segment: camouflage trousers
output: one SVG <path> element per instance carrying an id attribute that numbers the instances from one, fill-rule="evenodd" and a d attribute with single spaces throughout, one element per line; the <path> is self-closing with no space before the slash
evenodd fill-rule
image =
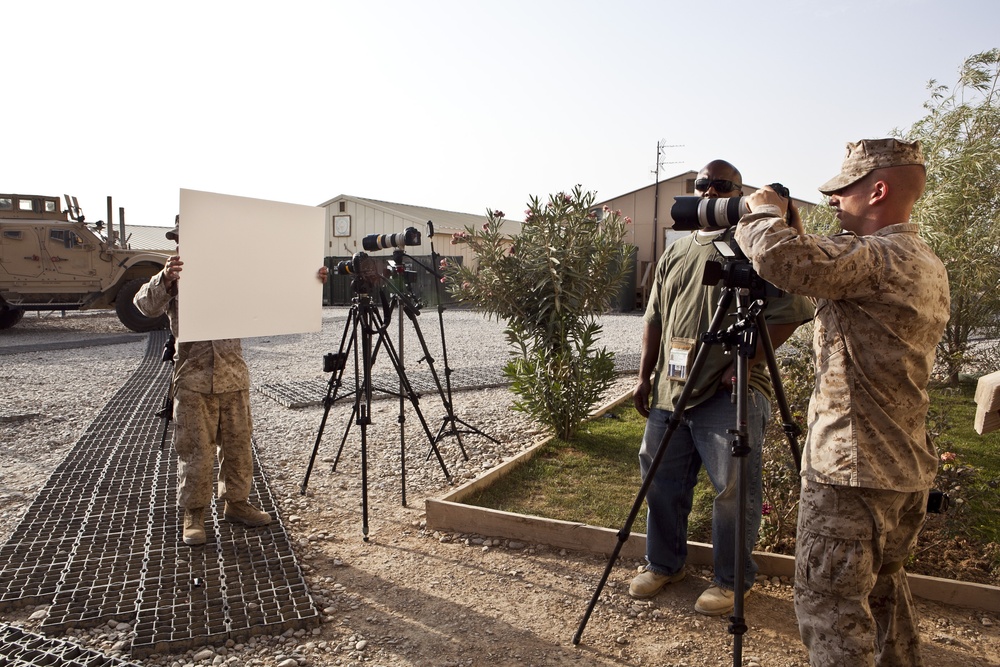
<path id="1" fill-rule="evenodd" d="M 795 610 L 802 640 L 809 651 L 812 667 L 832 665 L 920 667 L 923 663 L 920 655 L 918 623 L 903 565 L 914 547 L 925 516 L 928 491 L 906 492 L 828 485 L 803 479 L 796 542 Z"/>
<path id="2" fill-rule="evenodd" d="M 238 501 L 247 500 L 251 489 L 253 466 L 251 443 L 252 425 L 249 394 L 247 390 L 217 394 L 206 394 L 175 388 L 174 401 L 174 446 L 178 456 L 178 505 L 185 508 L 207 507 L 211 504 L 214 466 L 217 455 L 219 461 L 218 498 Z"/>

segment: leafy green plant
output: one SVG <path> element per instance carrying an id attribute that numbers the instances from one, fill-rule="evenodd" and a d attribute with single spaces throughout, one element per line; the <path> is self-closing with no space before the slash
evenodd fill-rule
<path id="1" fill-rule="evenodd" d="M 552 194 L 544 205 L 532 196 L 520 234 L 511 237 L 503 231 L 504 212 L 489 210 L 481 229 L 469 228 L 453 236 L 452 243 L 468 243 L 478 259 L 472 266 L 444 265 L 448 289 L 457 300 L 469 302 L 488 315 L 507 322 L 505 334 L 514 351 L 504 370 L 518 399 L 513 407 L 531 415 L 561 438 L 570 439 L 615 377 L 613 354 L 597 344 L 601 329 L 596 317 L 606 311 L 627 273 L 630 253 L 623 241 L 629 220 L 617 211 L 594 209 L 594 194 L 577 186 L 569 193 Z"/>
<path id="2" fill-rule="evenodd" d="M 1000 49 L 993 49 L 968 57 L 961 66 L 956 84 L 951 89 L 930 80 L 931 99 L 924 105 L 928 113 L 903 135 L 908 140 L 919 139 L 922 145 L 927 167 L 927 183 L 924 195 L 915 206 L 912 219 L 919 224 L 923 235 L 947 267 L 951 297 L 951 316 L 938 351 L 938 360 L 947 367 L 947 382 L 957 388 L 961 373 L 984 373 L 993 371 L 1000 356 L 1000 320 L 996 315 L 1000 307 L 1000 294 L 998 290 L 997 253 L 1000 246 Z"/>

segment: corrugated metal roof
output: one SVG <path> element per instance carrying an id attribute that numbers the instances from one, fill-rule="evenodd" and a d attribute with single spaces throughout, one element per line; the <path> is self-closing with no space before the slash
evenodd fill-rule
<path id="1" fill-rule="evenodd" d="M 172 225 L 168 227 L 133 225 L 126 224 L 125 231 L 128 245 L 132 249 L 165 251 L 173 253 L 176 249 L 176 244 L 165 237 L 165 233 L 174 227 Z M 118 231 L 118 225 L 113 228 Z"/>
<path id="2" fill-rule="evenodd" d="M 421 224 L 432 221 L 435 227 L 451 233 L 464 230 L 466 226 L 477 227 L 482 225 L 486 218 L 485 210 L 480 214 L 469 214 L 406 204 L 395 203 L 347 195 L 340 195 L 325 202 L 319 206 L 325 207 L 338 200 L 348 200 L 368 206 L 380 209 L 398 216 L 411 219 L 414 223 Z M 510 234 L 516 234 L 520 232 L 522 221 L 505 218 L 504 231 Z"/>

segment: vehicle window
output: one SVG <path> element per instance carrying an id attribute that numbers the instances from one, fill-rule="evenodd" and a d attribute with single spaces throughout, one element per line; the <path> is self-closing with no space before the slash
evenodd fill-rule
<path id="1" fill-rule="evenodd" d="M 45 200 L 44 203 L 45 212 L 51 213 L 58 212 L 58 203 L 52 200 Z"/>
<path id="2" fill-rule="evenodd" d="M 19 199 L 18 204 L 19 210 L 24 211 L 33 211 L 33 204 L 32 200 L 28 199 Z"/>
<path id="3" fill-rule="evenodd" d="M 9 239 L 13 239 L 18 240 L 22 239 L 22 230 L 5 230 L 3 233 L 3 237 Z"/>
<path id="4" fill-rule="evenodd" d="M 71 230 L 60 230 L 54 229 L 50 231 L 50 240 L 63 245 L 67 248 L 73 248 L 83 244 L 83 239 Z"/>
<path id="5" fill-rule="evenodd" d="M 0 197 L 0 210 L 13 210 L 13 202 L 11 198 L 5 197 Z"/>

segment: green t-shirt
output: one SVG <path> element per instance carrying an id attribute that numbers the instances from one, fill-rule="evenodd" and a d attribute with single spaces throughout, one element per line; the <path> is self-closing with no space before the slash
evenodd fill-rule
<path id="1" fill-rule="evenodd" d="M 712 244 L 715 239 L 731 242 L 732 232 L 727 229 L 720 235 L 711 235 L 694 232 L 667 247 L 658 262 L 644 320 L 649 323 L 659 323 L 662 330 L 659 353 L 653 376 L 651 406 L 672 411 L 688 380 L 676 379 L 688 374 L 702 345 L 701 335 L 709 330 L 724 287 L 723 280 L 713 286 L 703 284 L 705 268 L 709 261 L 724 263 L 725 259 Z M 721 344 L 712 344 L 698 378 L 688 378 L 697 383 L 689 395 L 686 407 L 694 407 L 716 393 L 725 372 L 733 363 L 736 348 L 728 355 Z M 812 319 L 814 312 L 812 304 L 806 297 L 787 295 L 779 297 L 769 297 L 764 312 L 765 321 L 771 325 L 804 322 Z M 751 367 L 747 384 L 770 397 L 771 389 L 767 364 L 762 361 Z M 720 322 L 719 331 L 724 331 L 736 322 L 737 299 L 734 295 L 729 308 L 729 314 Z"/>

